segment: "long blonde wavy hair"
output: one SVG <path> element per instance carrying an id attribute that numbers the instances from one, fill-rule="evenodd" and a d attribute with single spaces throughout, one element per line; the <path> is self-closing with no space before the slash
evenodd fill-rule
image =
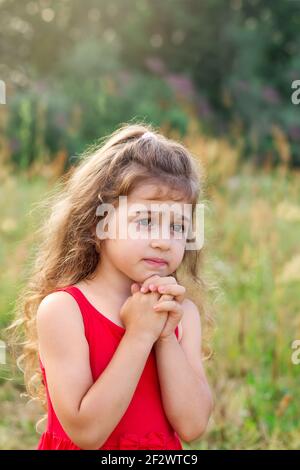
<path id="1" fill-rule="evenodd" d="M 115 203 L 121 195 L 129 195 L 137 183 L 153 180 L 157 183 L 159 192 L 159 183 L 181 192 L 192 205 L 192 213 L 194 218 L 196 204 L 203 192 L 203 172 L 198 160 L 179 142 L 167 138 L 158 132 L 150 124 L 137 123 L 123 125 L 100 143 L 90 147 L 79 158 L 79 162 L 60 178 L 54 192 L 49 194 L 37 207 L 43 211 L 45 218 L 36 232 L 37 248 L 30 263 L 30 273 L 28 282 L 19 294 L 16 303 L 13 321 L 6 330 L 8 347 L 12 350 L 13 361 L 23 373 L 27 396 L 32 400 L 38 400 L 47 411 L 47 396 L 38 359 L 38 341 L 36 325 L 36 312 L 42 299 L 57 288 L 77 283 L 85 279 L 91 279 L 101 257 L 101 248 L 96 233 L 96 226 L 99 221 L 95 211 L 100 202 Z M 186 250 L 181 265 L 173 275 L 187 290 L 188 295 L 197 305 L 202 316 L 204 358 L 211 356 L 211 349 L 208 340 L 213 322 L 206 298 L 207 285 L 200 272 L 203 255 L 203 250 Z M 140 139 L 147 130 L 155 136 L 149 139 Z M 45 419 L 46 414 L 36 425 Z"/>

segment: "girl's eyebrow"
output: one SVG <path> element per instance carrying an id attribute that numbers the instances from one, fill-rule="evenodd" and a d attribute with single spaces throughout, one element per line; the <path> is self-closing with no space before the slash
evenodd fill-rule
<path id="1" fill-rule="evenodd" d="M 130 220 L 134 218 L 136 215 L 147 214 L 150 218 L 151 216 L 151 214 L 155 213 L 159 214 L 159 211 L 153 211 L 147 210 L 149 211 L 144 210 L 146 211 L 136 211 L 129 213 L 129 218 Z M 187 217 L 182 214 L 175 213 L 175 218 L 177 217 L 181 218 L 182 221 L 190 222 L 190 218 Z M 173 212 L 170 213 L 173 215 Z"/>

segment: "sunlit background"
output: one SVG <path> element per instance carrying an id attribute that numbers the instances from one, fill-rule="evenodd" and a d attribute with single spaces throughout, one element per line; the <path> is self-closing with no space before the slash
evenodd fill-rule
<path id="1" fill-rule="evenodd" d="M 28 1 L 0 0 L 0 74 L 6 99 L 0 102 L 0 138 L 0 328 L 4 328 L 11 320 L 17 292 L 26 280 L 28 256 L 34 246 L 33 229 L 42 217 L 31 209 L 88 146 L 117 128 L 121 123 L 143 121 L 151 123 L 168 136 L 180 140 L 202 161 L 207 175 L 205 228 L 206 274 L 217 287 L 211 291 L 211 301 L 215 309 L 216 331 L 213 339 L 214 356 L 207 364 L 207 372 L 215 397 L 216 407 L 207 431 L 200 441 L 183 445 L 187 449 L 300 449 L 299 365 L 292 363 L 292 342 L 300 337 L 299 283 L 300 279 L 299 229 L 300 225 L 300 106 L 292 101 L 292 83 L 300 78 L 300 1 L 292 0 L 84 0 Z M 0 449 L 35 449 L 39 440 L 34 424 L 42 415 L 41 409 L 21 396 L 24 391 L 22 375 L 12 378 L 8 364 L 0 364 Z"/>

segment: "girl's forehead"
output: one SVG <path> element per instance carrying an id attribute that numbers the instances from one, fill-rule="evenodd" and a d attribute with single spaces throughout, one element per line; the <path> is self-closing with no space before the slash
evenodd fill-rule
<path id="1" fill-rule="evenodd" d="M 183 217 L 188 221 L 191 219 L 192 206 L 183 193 L 167 186 L 161 187 L 163 186 L 158 187 L 153 185 L 144 185 L 131 192 L 127 199 L 128 216 L 133 216 L 139 213 L 147 213 L 170 212 L 176 216 Z"/>
<path id="2" fill-rule="evenodd" d="M 135 188 L 128 196 L 128 203 L 134 203 L 138 202 L 145 203 L 157 203 L 161 202 L 168 203 L 172 203 L 176 202 L 181 203 L 188 203 L 186 196 L 182 192 L 170 187 L 166 185 L 143 184 Z"/>

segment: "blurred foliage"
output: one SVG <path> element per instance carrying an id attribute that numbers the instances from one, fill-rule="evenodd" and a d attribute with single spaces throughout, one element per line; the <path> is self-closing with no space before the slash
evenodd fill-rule
<path id="1" fill-rule="evenodd" d="M 8 146 L 14 162 L 23 168 L 40 158 L 52 159 L 62 147 L 70 156 L 79 152 L 89 143 L 110 132 L 121 122 L 136 118 L 148 120 L 156 125 L 166 124 L 179 130 L 183 136 L 187 131 L 187 117 L 181 102 L 192 103 L 205 131 L 233 137 L 243 136 L 243 155 L 253 158 L 258 164 L 267 163 L 274 165 L 284 159 L 295 165 L 300 165 L 299 145 L 300 141 L 299 106 L 291 104 L 291 82 L 299 78 L 300 22 L 300 3 L 296 1 L 250 0 L 134 0 L 88 0 L 84 2 L 77 0 L 35 0 L 20 2 L 16 0 L 0 0 L 0 77 L 7 82 L 8 94 L 5 132 L 9 137 Z"/>
<path id="2" fill-rule="evenodd" d="M 76 45 L 64 64 L 64 72 L 58 79 L 53 77 L 40 79 L 24 89 L 20 88 L 13 93 L 10 101 L 7 131 L 13 151 L 12 160 L 22 168 L 26 168 L 36 159 L 47 161 L 55 156 L 62 149 L 66 151 L 70 157 L 81 152 L 87 145 L 108 133 L 121 122 L 128 120 L 128 116 L 133 116 L 132 120 L 143 120 L 151 118 L 151 122 L 157 125 L 167 121 L 173 128 L 179 129 L 183 135 L 186 131 L 188 116 L 178 105 L 174 93 L 160 77 L 152 76 L 141 71 L 133 73 L 122 69 L 114 47 L 101 52 L 93 41 L 87 40 Z M 109 62 L 103 62 L 100 58 L 109 53 Z"/>

